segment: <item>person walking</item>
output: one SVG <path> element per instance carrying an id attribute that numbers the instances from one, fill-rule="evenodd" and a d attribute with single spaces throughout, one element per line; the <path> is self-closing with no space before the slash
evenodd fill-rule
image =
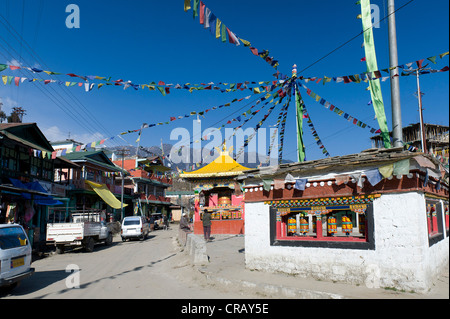
<path id="1" fill-rule="evenodd" d="M 208 210 L 204 210 L 204 212 L 202 218 L 203 228 L 204 234 L 204 238 L 207 242 L 211 241 L 210 237 L 211 231 L 211 214 Z"/>

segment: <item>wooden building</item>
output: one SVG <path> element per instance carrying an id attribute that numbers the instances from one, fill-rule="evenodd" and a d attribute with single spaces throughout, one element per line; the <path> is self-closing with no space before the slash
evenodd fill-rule
<path id="1" fill-rule="evenodd" d="M 205 208 L 212 212 L 212 217 L 211 234 L 244 234 L 244 228 L 245 212 L 243 206 L 243 200 L 244 196 L 239 186 L 234 179 L 245 171 L 249 169 L 236 162 L 229 154 L 224 145 L 224 147 L 219 156 L 213 161 L 207 165 L 195 171 L 182 173 L 180 177 L 194 185 L 195 195 L 194 234 L 203 234 L 203 228 L 201 219 Z"/>
<path id="2" fill-rule="evenodd" d="M 117 175 L 121 175 L 123 170 L 114 164 L 103 151 L 82 151 L 69 153 L 61 157 L 78 165 L 78 169 L 66 170 L 61 170 L 61 183 L 68 185 L 69 189 L 67 193 L 70 198 L 70 202 L 69 206 L 73 209 L 79 210 L 100 209 L 105 210 L 110 220 L 121 220 L 121 197 L 122 191 L 121 186 L 116 186 L 116 179 Z M 124 216 L 128 214 L 132 215 L 132 189 L 124 189 Z M 124 170 L 122 174 L 127 174 Z"/>
<path id="3" fill-rule="evenodd" d="M 144 158 L 127 158 L 123 160 L 124 169 L 128 171 L 129 175 L 125 181 L 126 187 L 133 190 L 133 205 L 134 209 L 133 214 L 149 217 L 152 215 L 159 214 L 169 217 L 171 203 L 169 198 L 165 196 L 166 189 L 171 186 L 172 182 L 171 178 L 167 177 L 165 173 L 171 170 L 164 165 L 162 159 L 158 156 L 153 156 Z M 121 167 L 122 160 L 113 161 L 117 166 Z"/>
<path id="4" fill-rule="evenodd" d="M 372 149 L 356 154 L 300 163 L 288 164 L 248 171 L 237 177 L 238 181 L 245 184 L 246 239 L 245 244 L 246 268 L 273 272 L 281 272 L 324 280 L 366 285 L 371 288 L 388 287 L 410 291 L 423 292 L 428 290 L 441 270 L 448 265 L 449 257 L 449 198 L 448 172 L 436 158 L 428 154 L 416 153 L 395 149 Z"/>
<path id="5" fill-rule="evenodd" d="M 434 154 L 437 158 L 448 165 L 449 155 L 449 126 L 445 126 L 433 124 L 424 123 L 423 128 L 423 134 L 425 138 L 425 142 L 424 146 L 426 153 Z M 403 140 L 408 148 L 412 147 L 422 151 L 422 133 L 420 123 L 414 123 L 403 128 Z M 381 135 L 371 137 L 372 143 L 372 147 L 377 148 L 384 148 Z M 391 137 L 392 133 L 390 133 Z"/>
<path id="6" fill-rule="evenodd" d="M 0 223 L 20 223 L 26 230 L 34 250 L 38 249 L 45 241 L 45 233 L 47 221 L 48 208 L 58 206 L 64 208 L 69 204 L 66 195 L 67 187 L 54 179 L 54 169 L 70 169 L 78 166 L 61 158 L 52 158 L 53 149 L 49 142 L 35 123 L 2 123 L 0 127 Z"/>

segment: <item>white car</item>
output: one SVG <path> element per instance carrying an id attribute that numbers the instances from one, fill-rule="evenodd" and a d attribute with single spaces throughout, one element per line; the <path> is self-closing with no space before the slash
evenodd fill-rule
<path id="1" fill-rule="evenodd" d="M 142 240 L 147 237 L 150 230 L 149 225 L 145 219 L 140 216 L 130 216 L 124 218 L 122 222 L 121 231 L 121 236 L 123 241 L 126 241 L 126 239 L 134 238 L 138 238 Z"/>
<path id="2" fill-rule="evenodd" d="M 32 253 L 32 249 L 27 236 L 22 226 L 15 224 L 0 224 L 0 287 L 14 287 L 20 281 L 30 276 L 35 272 L 34 268 L 31 268 Z"/>

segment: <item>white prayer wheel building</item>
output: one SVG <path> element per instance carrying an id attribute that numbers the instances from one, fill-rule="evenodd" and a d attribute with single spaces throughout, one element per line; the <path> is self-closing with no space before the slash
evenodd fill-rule
<path id="1" fill-rule="evenodd" d="M 244 172 L 237 180 L 244 183 L 246 220 L 245 225 L 245 259 L 247 268 L 272 272 L 283 272 L 303 277 L 310 277 L 323 280 L 365 285 L 371 288 L 389 287 L 424 293 L 429 290 L 437 276 L 449 263 L 449 217 L 448 213 L 449 199 L 448 170 L 432 156 L 419 153 L 413 153 L 399 149 L 377 150 L 372 149 L 358 154 L 263 168 Z"/>

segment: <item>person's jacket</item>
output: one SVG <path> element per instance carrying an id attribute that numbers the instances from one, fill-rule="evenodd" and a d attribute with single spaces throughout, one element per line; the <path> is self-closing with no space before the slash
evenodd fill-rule
<path id="1" fill-rule="evenodd" d="M 203 213 L 202 222 L 203 222 L 203 226 L 211 226 L 211 213 Z"/>

